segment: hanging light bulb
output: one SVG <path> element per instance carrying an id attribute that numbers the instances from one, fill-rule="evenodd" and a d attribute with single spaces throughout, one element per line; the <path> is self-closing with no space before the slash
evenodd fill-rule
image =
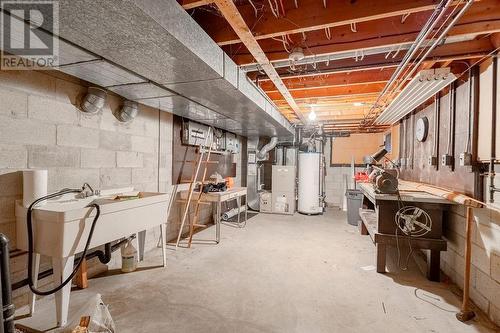
<path id="1" fill-rule="evenodd" d="M 314 110 L 315 109 L 311 109 L 311 111 L 308 115 L 309 120 L 314 121 L 316 118 L 316 114 Z"/>

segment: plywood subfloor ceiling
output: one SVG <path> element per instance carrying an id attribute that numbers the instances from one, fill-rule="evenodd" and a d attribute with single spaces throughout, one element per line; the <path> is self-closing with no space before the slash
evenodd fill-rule
<path id="1" fill-rule="evenodd" d="M 363 122 L 398 65 L 439 2 L 434 0 L 394 0 L 388 1 L 366 0 L 206 0 L 179 0 L 180 3 L 237 64 L 248 70 L 248 75 L 269 97 L 292 123 L 307 124 L 309 114 L 313 109 L 317 116 L 315 123 L 322 123 L 327 131 L 367 132 L 385 130 L 385 127 L 365 126 Z M 463 71 L 464 66 L 484 57 L 494 50 L 500 30 L 500 0 L 476 0 L 449 32 L 445 40 L 424 60 L 419 69 L 447 67 L 458 73 Z M 299 47 L 306 58 L 296 63 L 289 61 L 289 54 Z"/>

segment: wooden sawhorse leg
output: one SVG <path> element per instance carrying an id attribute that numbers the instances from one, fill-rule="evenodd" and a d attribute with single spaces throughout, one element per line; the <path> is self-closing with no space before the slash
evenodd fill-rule
<path id="1" fill-rule="evenodd" d="M 385 244 L 377 243 L 376 246 L 377 265 L 376 269 L 378 273 L 386 273 L 386 249 L 387 245 Z"/>
<path id="2" fill-rule="evenodd" d="M 439 282 L 440 280 L 440 251 L 438 250 L 429 250 L 427 253 L 427 277 L 430 281 Z"/>
<path id="3" fill-rule="evenodd" d="M 363 221 L 360 221 L 358 222 L 359 226 L 359 230 L 361 235 L 368 235 L 368 231 Z"/>

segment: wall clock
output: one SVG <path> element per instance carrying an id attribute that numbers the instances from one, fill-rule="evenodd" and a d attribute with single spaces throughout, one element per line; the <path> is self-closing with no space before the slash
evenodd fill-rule
<path id="1" fill-rule="evenodd" d="M 424 142 L 427 138 L 429 126 L 429 122 L 427 116 L 426 118 L 425 116 L 418 119 L 416 125 L 415 133 L 416 139 L 420 142 Z"/>

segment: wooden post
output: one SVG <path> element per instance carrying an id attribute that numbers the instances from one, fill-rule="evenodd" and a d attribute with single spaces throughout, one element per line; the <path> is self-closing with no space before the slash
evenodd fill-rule
<path id="1" fill-rule="evenodd" d="M 87 266 L 87 260 L 83 258 L 82 264 L 79 269 L 76 275 L 75 282 L 78 288 L 80 289 L 84 289 L 88 288 Z"/>
<path id="2" fill-rule="evenodd" d="M 468 206 L 466 208 L 466 233 L 465 256 L 464 283 L 463 294 L 463 300 L 462 304 L 461 311 L 456 314 L 457 320 L 464 322 L 469 320 L 475 317 L 475 313 L 469 308 L 470 281 L 471 261 L 471 254 L 472 246 L 471 242 L 473 223 L 473 211 L 472 207 Z"/>

